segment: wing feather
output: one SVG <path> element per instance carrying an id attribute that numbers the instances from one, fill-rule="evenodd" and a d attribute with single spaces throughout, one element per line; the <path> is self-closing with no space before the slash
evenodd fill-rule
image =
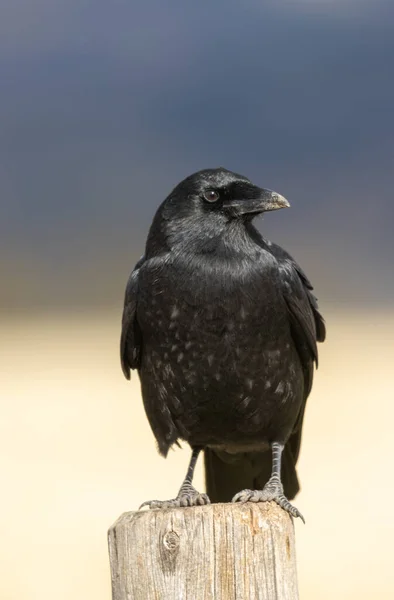
<path id="1" fill-rule="evenodd" d="M 291 436 L 288 443 L 295 465 L 300 451 L 302 427 L 306 401 L 312 387 L 313 377 L 313 368 L 314 362 L 318 367 L 318 355 L 317 342 L 325 341 L 326 331 L 325 322 L 318 308 L 317 300 L 312 292 L 313 288 L 309 280 L 301 268 L 291 256 L 278 245 L 271 243 L 268 249 L 277 258 L 283 295 L 288 309 L 291 333 L 294 342 L 302 365 L 304 376 L 304 401 L 301 408 Z"/>
<path id="2" fill-rule="evenodd" d="M 130 379 L 130 369 L 138 369 L 140 364 L 141 356 L 142 337 L 136 316 L 138 297 L 138 278 L 139 270 L 144 261 L 144 256 L 137 263 L 128 280 L 126 288 L 123 313 L 122 318 L 122 326 L 120 346 L 121 366 L 126 379 Z"/>

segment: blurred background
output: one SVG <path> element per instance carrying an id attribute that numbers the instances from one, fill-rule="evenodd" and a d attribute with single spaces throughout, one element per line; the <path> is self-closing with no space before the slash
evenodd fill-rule
<path id="1" fill-rule="evenodd" d="M 144 499 L 172 497 L 179 487 L 189 456 L 188 449 L 172 451 L 167 461 L 159 457 L 142 408 L 137 375 L 128 384 L 119 370 L 118 347 L 124 288 L 130 270 L 143 251 L 147 231 L 157 206 L 181 178 L 204 167 L 225 166 L 287 196 L 293 209 L 268 215 L 258 228 L 293 254 L 313 281 L 328 328 L 328 342 L 321 347 L 321 363 L 308 406 L 299 472 L 303 489 L 296 501 L 306 518 L 306 527 L 296 523 L 300 592 L 304 600 L 392 598 L 394 593 L 392 482 L 394 396 L 391 370 L 394 358 L 393 175 L 394 129 L 394 4 L 388 0 L 255 0 L 188 3 L 181 1 L 2 0 L 0 11 L 0 396 L 1 560 L 0 597 L 4 600 L 109 600 L 111 591 L 105 531 L 122 512 L 136 509 Z M 201 464 L 196 481 L 203 488 Z"/>

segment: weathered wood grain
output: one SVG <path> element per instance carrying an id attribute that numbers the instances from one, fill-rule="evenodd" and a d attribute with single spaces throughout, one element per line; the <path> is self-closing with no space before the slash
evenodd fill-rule
<path id="1" fill-rule="evenodd" d="M 298 600 L 294 530 L 292 521 L 287 513 L 273 503 L 248 504 L 217 504 L 199 507 L 132 512 L 123 514 L 109 530 L 109 548 L 111 568 L 113 600 Z"/>

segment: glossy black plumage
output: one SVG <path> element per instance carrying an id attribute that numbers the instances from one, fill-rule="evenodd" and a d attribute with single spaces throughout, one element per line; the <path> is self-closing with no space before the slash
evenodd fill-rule
<path id="1" fill-rule="evenodd" d="M 305 403 L 312 386 L 313 363 L 317 361 L 317 341 L 324 341 L 325 327 L 308 279 L 296 262 L 280 247 L 264 239 L 251 224 L 255 214 L 289 205 L 280 195 L 255 187 L 247 178 L 222 169 L 209 169 L 192 175 L 178 185 L 158 209 L 149 232 L 145 253 L 132 272 L 127 285 L 122 325 L 121 357 L 124 374 L 129 378 L 131 369 L 138 369 L 145 409 L 161 454 L 166 455 L 170 446 L 180 439 L 206 451 L 207 489 L 212 501 L 227 501 L 243 487 L 262 488 L 270 475 L 271 458 L 268 449 L 275 442 L 283 445 L 282 472 L 285 493 L 291 499 L 299 489 L 295 468 L 299 452 Z M 219 198 L 212 202 L 212 189 Z"/>

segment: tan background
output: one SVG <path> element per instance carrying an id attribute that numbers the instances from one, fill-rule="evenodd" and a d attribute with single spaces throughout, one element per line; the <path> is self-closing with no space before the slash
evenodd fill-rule
<path id="1" fill-rule="evenodd" d="M 172 497 L 181 482 L 188 458 L 187 449 L 171 452 L 166 462 L 158 456 L 143 410 L 136 375 L 130 384 L 123 379 L 118 362 L 119 313 L 106 312 L 88 316 L 82 313 L 61 317 L 11 318 L 1 324 L 1 389 L 0 470 L 2 482 L 1 506 L 0 594 L 1 600 L 110 600 L 110 582 L 106 542 L 106 529 L 124 511 L 136 509 L 144 499 Z M 296 529 L 301 599 L 308 600 L 393 598 L 394 590 L 393 548 L 394 522 L 392 507 L 394 486 L 392 477 L 394 401 L 392 375 L 394 356 L 394 317 L 392 313 L 327 314 L 329 338 L 321 348 L 321 364 L 307 411 L 304 440 L 299 470 L 303 489 L 296 501 L 306 518 L 306 525 L 296 522 Z M 202 487 L 201 463 L 195 480 Z"/>

